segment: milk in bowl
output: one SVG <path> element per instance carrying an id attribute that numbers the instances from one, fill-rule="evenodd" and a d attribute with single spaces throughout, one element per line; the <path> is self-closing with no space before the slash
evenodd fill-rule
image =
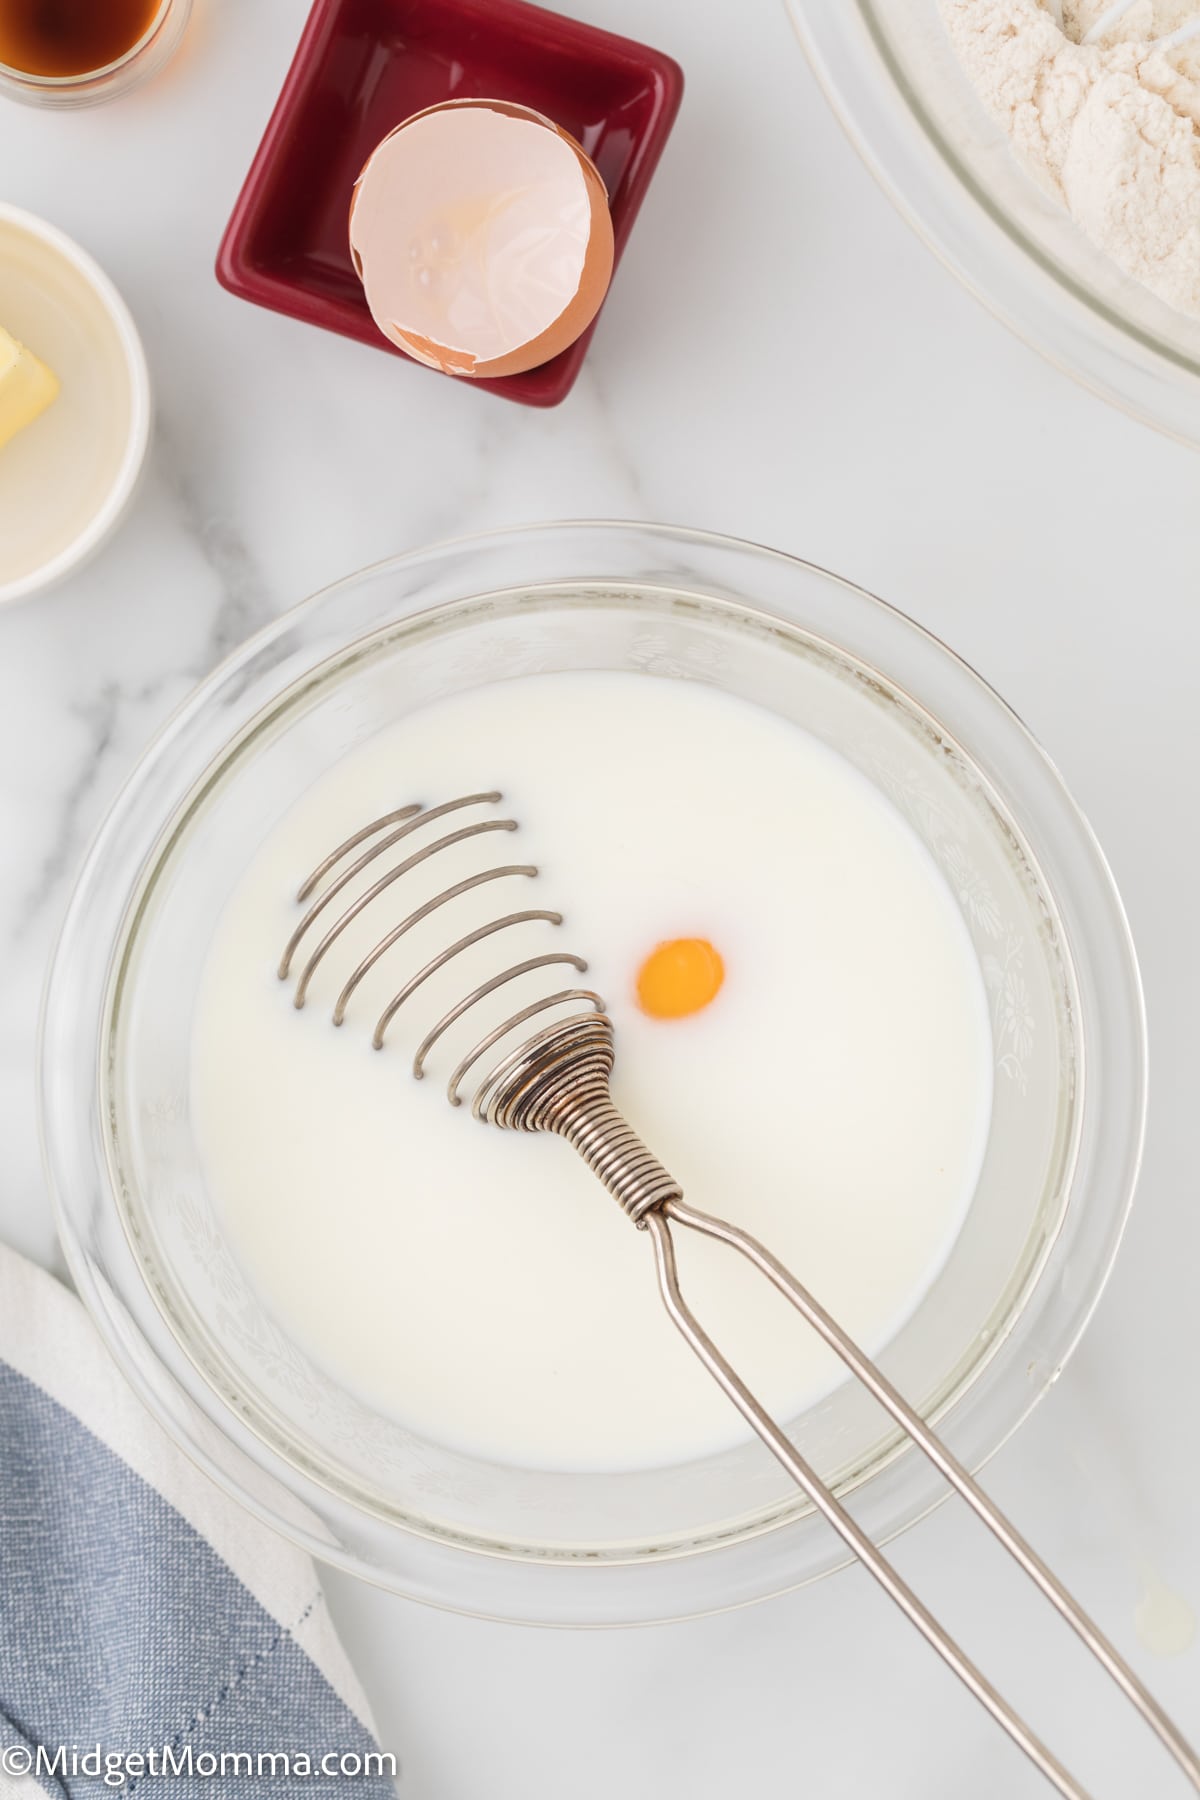
<path id="1" fill-rule="evenodd" d="M 745 1438 L 745 1427 L 675 1334 L 658 1298 L 646 1242 L 563 1143 L 489 1128 L 445 1103 L 445 1076 L 472 1035 L 437 1046 L 440 1079 L 412 1080 L 412 1051 L 432 1018 L 481 980 L 549 946 L 544 921 L 484 941 L 442 973 L 439 998 L 415 997 L 374 1051 L 370 1031 L 386 998 L 451 941 L 515 907 L 561 910 L 555 943 L 581 954 L 614 1022 L 614 1099 L 697 1206 L 733 1217 L 772 1247 L 872 1355 L 893 1339 L 941 1271 L 970 1204 L 987 1140 L 994 1078 L 989 1004 L 979 960 L 951 888 L 913 828 L 861 772 L 798 725 L 715 688 L 625 672 L 563 671 L 505 680 L 418 707 L 341 758 L 266 835 L 225 906 L 207 955 L 194 1031 L 192 1103 L 206 1181 L 229 1244 L 267 1311 L 329 1378 L 405 1430 L 481 1460 L 551 1471 L 632 1471 L 712 1456 Z M 362 938 L 324 958 L 299 1013 L 275 966 L 298 917 L 294 891 L 307 872 L 362 822 L 405 805 L 496 789 L 519 828 L 497 851 L 475 839 L 449 848 L 374 901 Z M 841 1378 L 840 1364 L 779 1298 L 702 1241 L 681 1251 L 690 1296 L 705 1324 L 771 1410 L 784 1421 L 818 1403 Z M 333 1000 L 361 953 L 416 905 L 490 861 L 537 864 L 539 876 L 467 890 L 397 941 L 353 997 L 342 1029 L 331 1026 Z M 694 1004 L 638 982 L 660 945 L 708 945 L 721 979 Z M 509 1012 L 548 984 L 537 970 L 513 987 Z M 450 824 L 496 813 L 482 802 Z"/>

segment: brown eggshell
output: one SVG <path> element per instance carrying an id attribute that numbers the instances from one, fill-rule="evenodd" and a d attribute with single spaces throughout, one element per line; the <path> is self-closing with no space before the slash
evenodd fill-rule
<path id="1" fill-rule="evenodd" d="M 464 99 L 440 103 L 412 116 L 381 141 L 361 171 L 353 191 L 349 219 L 351 253 L 377 324 L 387 338 L 415 359 L 450 374 L 473 378 L 493 378 L 523 372 L 545 363 L 571 345 L 590 325 L 603 301 L 611 279 L 614 256 L 613 230 L 606 189 L 592 161 L 572 136 L 540 113 L 508 101 Z M 372 282 L 373 264 L 378 259 L 359 220 L 360 202 L 385 147 L 420 120 L 461 109 L 482 109 L 540 126 L 564 141 L 577 158 L 589 208 L 589 231 L 583 263 L 574 292 L 567 295 L 558 314 L 537 334 L 501 354 L 480 358 L 468 349 L 442 344 L 391 316 L 392 307 L 381 305 L 377 283 Z"/>

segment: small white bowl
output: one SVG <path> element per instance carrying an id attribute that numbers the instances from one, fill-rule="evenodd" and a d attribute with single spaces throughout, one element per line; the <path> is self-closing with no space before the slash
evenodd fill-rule
<path id="1" fill-rule="evenodd" d="M 61 393 L 48 410 L 0 451 L 0 604 L 30 595 L 73 572 L 107 539 L 124 515 L 136 489 L 148 447 L 151 414 L 150 381 L 143 348 L 131 314 L 110 280 L 85 251 L 52 225 L 16 207 L 0 203 L 0 323 L 45 362 L 61 380 Z"/>

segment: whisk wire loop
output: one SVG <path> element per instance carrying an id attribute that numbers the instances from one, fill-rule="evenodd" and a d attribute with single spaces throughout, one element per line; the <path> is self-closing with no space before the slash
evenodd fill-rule
<path id="1" fill-rule="evenodd" d="M 405 1002 L 434 975 L 471 947 L 503 931 L 525 923 L 542 922 L 557 925 L 562 922 L 560 913 L 540 909 L 531 909 L 506 915 L 462 935 L 452 944 L 425 963 L 401 988 L 388 1003 L 378 1021 L 373 1039 L 376 1050 L 382 1048 L 388 1027 Z M 470 998 L 448 1014 L 427 1042 L 431 1044 L 453 1020 L 462 1015 L 475 1000 Z M 414 1074 L 420 1079 L 425 1051 L 424 1045 L 414 1062 Z M 530 966 L 538 966 L 536 959 Z"/>
<path id="2" fill-rule="evenodd" d="M 578 1001 L 590 1003 L 598 1013 L 606 1010 L 602 997 L 592 990 L 575 988 L 558 991 L 535 1001 L 507 1019 L 477 1043 L 452 1072 L 447 1089 L 447 1097 L 452 1105 L 460 1105 L 459 1087 L 467 1072 L 487 1052 L 522 1024 L 540 1013 Z"/>
<path id="3" fill-rule="evenodd" d="M 300 886 L 296 898 L 302 905 L 314 893 L 324 878 L 350 851 L 388 827 L 424 814 L 425 810 L 419 803 L 413 803 L 383 815 L 353 834 L 323 859 Z"/>
<path id="4" fill-rule="evenodd" d="M 410 856 L 382 876 L 343 911 L 317 944 L 302 972 L 296 989 L 295 1002 L 298 1009 L 303 1006 L 312 977 L 330 948 L 354 921 L 389 887 L 441 851 L 485 833 L 516 830 L 515 822 L 506 820 L 485 820 L 448 834 Z M 380 853 L 380 848 L 393 846 L 401 836 L 426 820 L 419 818 L 359 860 L 314 902 L 289 941 L 279 967 L 279 975 L 286 980 L 296 951 L 313 924 L 345 886 Z"/>
<path id="5" fill-rule="evenodd" d="M 302 904 L 315 892 L 324 878 L 354 849 L 398 821 L 402 821 L 398 828 L 376 842 L 334 881 L 319 897 L 317 904 L 301 921 L 288 947 L 290 953 L 298 939 L 304 935 L 316 916 L 372 862 L 413 832 L 437 819 L 474 804 L 499 800 L 498 794 L 468 795 L 429 809 L 419 805 L 409 805 L 384 815 L 350 836 L 320 862 L 298 889 L 297 899 Z M 515 822 L 509 821 L 507 829 L 516 829 Z M 286 967 L 281 963 L 281 975 L 286 976 Z"/>
<path id="6" fill-rule="evenodd" d="M 449 887 L 411 913 L 380 940 L 360 962 L 341 991 L 334 1007 L 333 1022 L 339 1026 L 343 1023 L 347 1006 L 357 987 L 383 957 L 407 932 L 448 902 L 491 881 L 512 876 L 536 877 L 537 871 L 535 866 L 510 864 L 489 869 Z"/>
<path id="7" fill-rule="evenodd" d="M 421 1042 L 414 1058 L 413 1073 L 418 1079 L 423 1076 L 425 1059 L 433 1046 L 447 1029 L 483 999 L 517 978 L 540 969 L 558 966 L 570 966 L 580 973 L 586 972 L 587 962 L 573 953 L 555 952 L 528 959 L 512 967 L 499 976 L 480 984 L 461 1002 L 447 1012 Z M 394 1000 L 385 1011 L 376 1032 L 376 1046 L 381 1047 L 387 1024 L 394 1015 L 396 1004 Z M 561 923 L 560 915 L 549 915 L 551 923 Z"/>

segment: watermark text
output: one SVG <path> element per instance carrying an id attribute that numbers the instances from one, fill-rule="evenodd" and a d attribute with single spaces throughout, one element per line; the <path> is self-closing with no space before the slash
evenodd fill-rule
<path id="1" fill-rule="evenodd" d="M 263 1778 L 357 1779 L 397 1775 L 397 1758 L 387 1751 L 280 1751 L 240 1752 L 197 1751 L 190 1745 L 166 1744 L 141 1751 L 112 1751 L 98 1745 L 83 1747 L 15 1744 L 0 1749 L 0 1772 L 10 1777 L 54 1778 L 61 1782 L 84 1775 L 119 1789 L 146 1776 L 202 1778 L 252 1776 Z"/>

